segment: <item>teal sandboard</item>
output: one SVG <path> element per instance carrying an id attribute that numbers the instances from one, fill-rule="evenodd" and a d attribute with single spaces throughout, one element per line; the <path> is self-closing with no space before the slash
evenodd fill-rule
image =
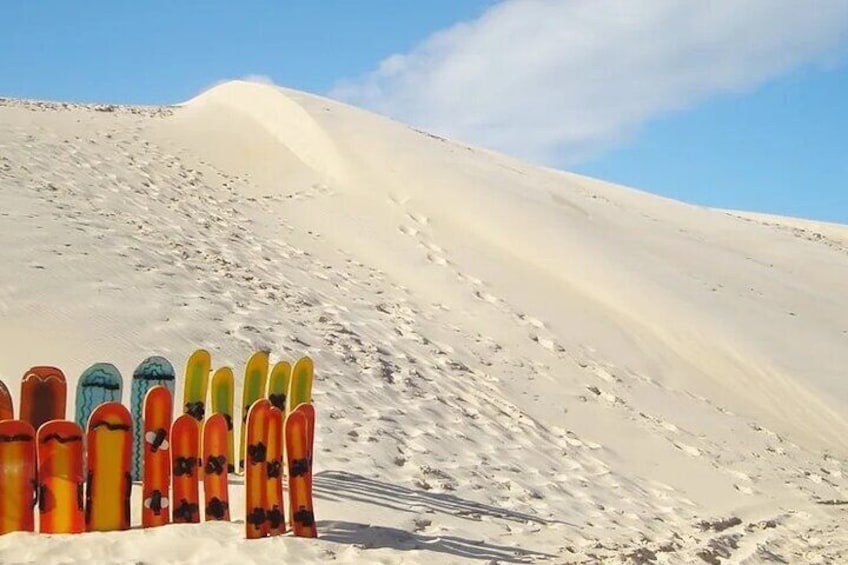
<path id="1" fill-rule="evenodd" d="M 143 451 L 144 447 L 143 436 L 143 405 L 147 391 L 158 385 L 165 386 L 170 392 L 173 398 L 175 387 L 175 372 L 171 363 L 165 358 L 158 356 L 152 356 L 142 361 L 133 373 L 131 391 L 131 410 L 133 425 L 132 481 L 140 481 L 143 473 Z"/>
<path id="2" fill-rule="evenodd" d="M 116 367 L 109 363 L 96 363 L 84 371 L 78 380 L 76 392 L 76 403 L 75 416 L 76 422 L 83 430 L 87 429 L 87 424 L 91 414 L 97 406 L 109 402 L 121 402 L 122 396 L 122 376 Z"/>

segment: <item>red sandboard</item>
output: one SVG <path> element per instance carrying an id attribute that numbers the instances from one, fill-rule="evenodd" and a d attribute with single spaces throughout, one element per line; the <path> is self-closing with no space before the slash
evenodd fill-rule
<path id="1" fill-rule="evenodd" d="M 282 469 L 283 453 L 282 446 L 283 424 L 283 412 L 276 407 L 271 407 L 268 412 L 266 434 L 266 477 L 265 508 L 268 527 L 268 534 L 271 536 L 283 534 L 286 530 L 286 526 L 282 486 Z"/>
<path id="2" fill-rule="evenodd" d="M 296 408 L 287 418 L 285 425 L 286 453 L 288 465 L 288 478 L 290 509 L 294 535 L 301 537 L 317 537 L 314 515 L 311 484 L 312 455 L 309 443 L 309 425 L 307 415 L 303 409 Z"/>
<path id="3" fill-rule="evenodd" d="M 197 475 L 199 456 L 198 450 L 199 446 L 198 440 L 199 434 L 198 423 L 190 414 L 183 414 L 174 421 L 171 432 L 173 504 L 173 523 L 200 523 L 199 502 L 199 488 Z"/>
<path id="4" fill-rule="evenodd" d="M 223 414 L 214 414 L 205 422 L 203 430 L 204 493 L 205 497 L 205 520 L 220 520 L 229 521 L 228 470 L 228 456 L 229 438 L 228 422 Z"/>
<path id="5" fill-rule="evenodd" d="M 65 375 L 56 367 L 38 366 L 30 369 L 24 376 L 21 383 L 20 419 L 29 422 L 36 430 L 43 424 L 51 420 L 65 420 L 66 400 L 67 389 Z"/>
<path id="6" fill-rule="evenodd" d="M 267 428 L 269 413 L 272 404 L 266 399 L 259 399 L 250 407 L 247 420 L 245 474 L 246 536 L 249 540 L 263 537 L 268 534 L 268 526 L 265 508 L 267 480 L 266 476 L 267 448 Z"/>

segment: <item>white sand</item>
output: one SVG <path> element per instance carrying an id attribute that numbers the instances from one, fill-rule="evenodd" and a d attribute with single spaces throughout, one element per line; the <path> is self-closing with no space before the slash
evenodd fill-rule
<path id="1" fill-rule="evenodd" d="M 209 348 L 215 366 L 231 364 L 239 375 L 254 348 L 271 347 L 275 359 L 311 354 L 316 362 L 315 402 L 318 408 L 316 507 L 321 539 L 243 540 L 242 522 L 75 536 L 12 534 L 0 537 L 0 563 L 379 563 L 654 562 L 848 562 L 848 378 L 848 227 L 700 208 L 570 174 L 536 168 L 506 157 L 446 141 L 332 101 L 269 85 L 226 83 L 178 108 L 104 108 L 5 100 L 0 103 L 0 376 L 17 395 L 20 377 L 31 364 L 56 364 L 72 381 L 93 361 L 113 361 L 127 377 L 148 354 L 166 355 L 180 370 L 194 347 Z M 233 485 L 234 520 L 243 520 L 241 485 Z"/>

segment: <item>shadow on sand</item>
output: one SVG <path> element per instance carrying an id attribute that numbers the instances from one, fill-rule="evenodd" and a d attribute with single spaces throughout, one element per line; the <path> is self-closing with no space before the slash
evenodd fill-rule
<path id="1" fill-rule="evenodd" d="M 378 505 L 395 511 L 409 513 L 436 512 L 476 521 L 486 518 L 492 518 L 525 524 L 529 522 L 544 525 L 553 523 L 532 515 L 463 499 L 451 494 L 416 490 L 350 473 L 338 471 L 325 471 L 315 475 L 313 487 L 314 495 L 319 498 L 336 501 L 351 500 L 364 503 Z M 493 560 L 512 563 L 523 563 L 554 556 L 549 554 L 517 547 L 503 546 L 452 536 L 430 536 L 395 528 L 340 521 L 326 521 L 318 523 L 322 539 L 356 545 L 366 548 L 391 548 L 401 550 L 418 550 L 442 552 L 466 558 Z"/>
<path id="2" fill-rule="evenodd" d="M 417 550 L 444 553 L 467 559 L 492 560 L 505 563 L 531 563 L 543 558 L 551 558 L 556 556 L 540 552 L 516 547 L 496 545 L 482 541 L 467 539 L 455 536 L 428 536 L 400 529 L 342 521 L 318 521 L 318 527 L 321 539 L 338 543 L 354 545 L 364 549 L 387 548 L 404 551 Z"/>

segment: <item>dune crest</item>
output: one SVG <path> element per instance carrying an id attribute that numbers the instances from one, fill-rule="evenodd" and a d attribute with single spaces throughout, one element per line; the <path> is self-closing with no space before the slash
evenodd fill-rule
<path id="1" fill-rule="evenodd" d="M 238 80 L 225 82 L 211 88 L 183 104 L 194 116 L 196 120 L 210 119 L 227 120 L 227 133 L 239 135 L 238 130 L 244 128 L 250 130 L 258 128 L 326 180 L 339 180 L 344 178 L 345 168 L 343 159 L 337 150 L 334 141 L 313 117 L 295 100 L 286 94 L 284 89 L 268 84 Z M 248 120 L 249 124 L 239 123 L 239 119 Z"/>

